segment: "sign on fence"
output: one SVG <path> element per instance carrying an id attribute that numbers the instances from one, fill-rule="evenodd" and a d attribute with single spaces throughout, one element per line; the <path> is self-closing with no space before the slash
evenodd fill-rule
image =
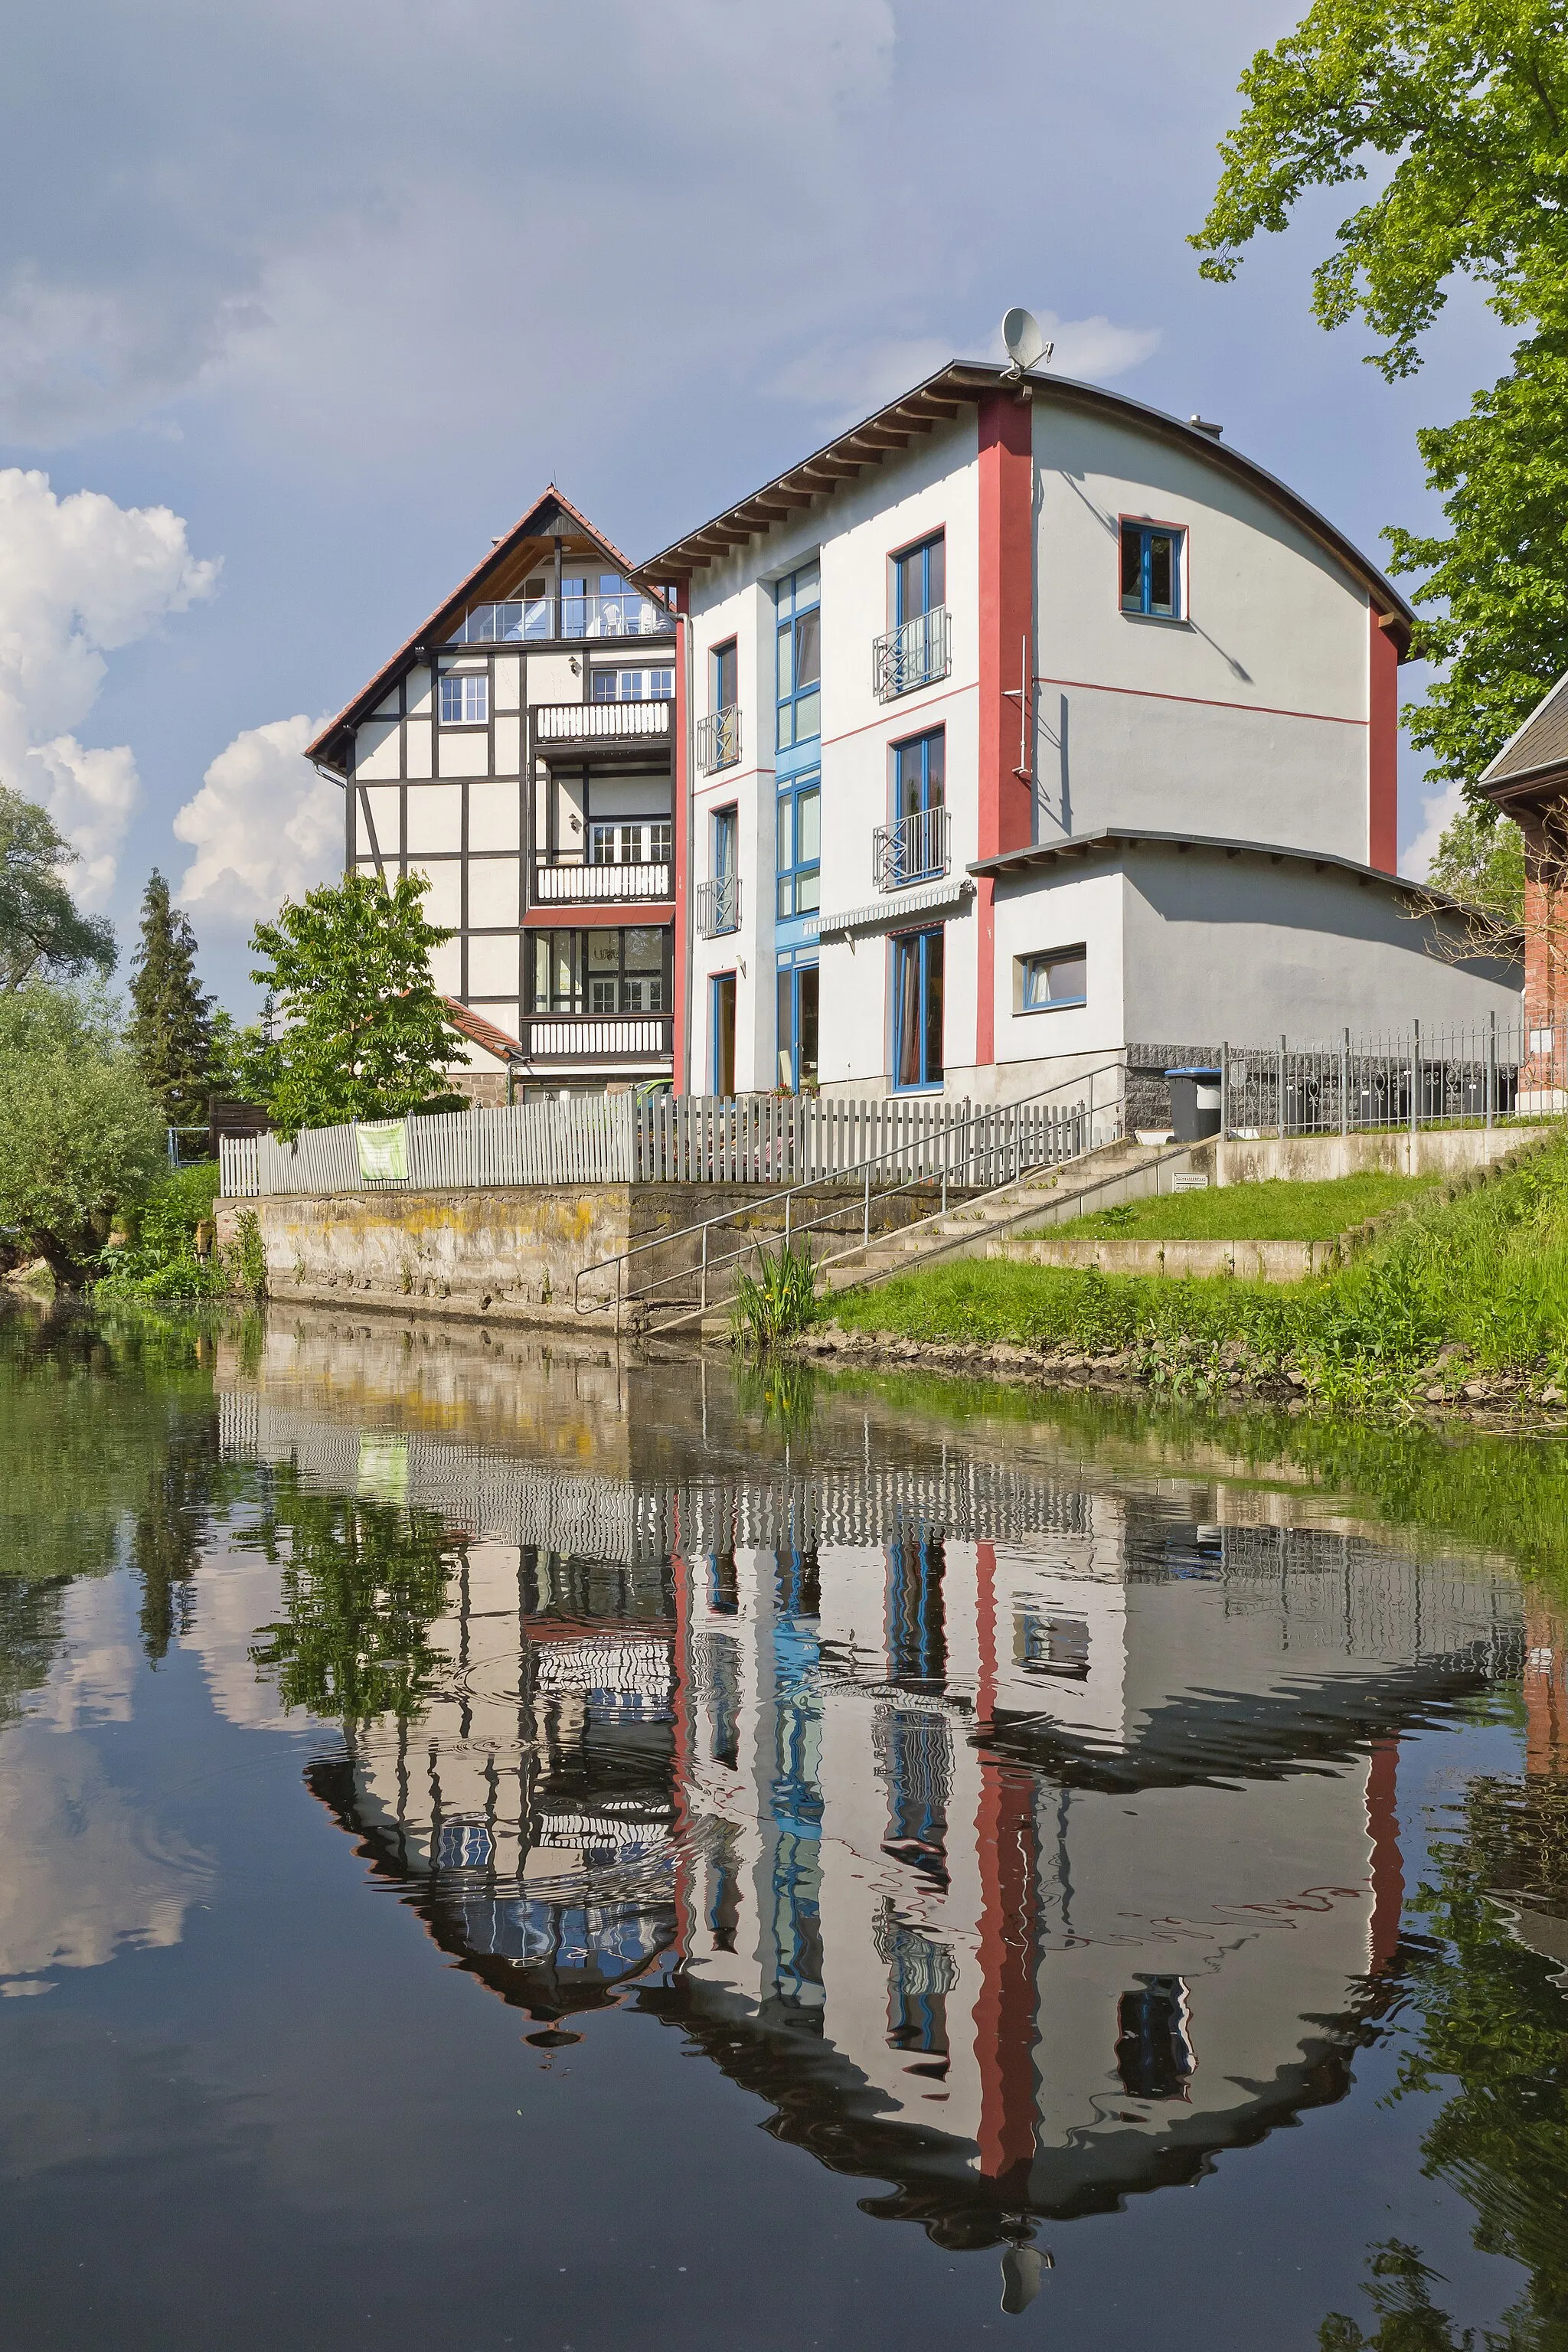
<path id="1" fill-rule="evenodd" d="M 354 1131 L 360 1174 L 368 1182 L 408 1181 L 407 1120 L 356 1125 Z"/>

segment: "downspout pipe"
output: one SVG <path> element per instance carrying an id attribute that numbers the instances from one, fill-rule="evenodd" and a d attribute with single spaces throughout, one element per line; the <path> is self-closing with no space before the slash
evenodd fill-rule
<path id="1" fill-rule="evenodd" d="M 681 1034 L 679 1041 L 680 1091 L 690 1093 L 690 1065 L 695 934 L 695 685 L 693 636 L 689 582 L 685 587 L 686 606 L 678 615 L 682 639 L 682 662 L 685 694 L 684 761 L 685 801 L 685 865 L 682 917 L 683 928 L 684 983 L 681 992 Z"/>

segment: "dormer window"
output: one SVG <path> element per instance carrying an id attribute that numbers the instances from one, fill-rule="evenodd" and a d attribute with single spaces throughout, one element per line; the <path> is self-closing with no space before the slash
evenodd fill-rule
<path id="1" fill-rule="evenodd" d="M 1123 520 L 1121 527 L 1121 609 L 1124 613 L 1154 618 L 1179 619 L 1184 617 L 1184 530 L 1138 521 Z"/>

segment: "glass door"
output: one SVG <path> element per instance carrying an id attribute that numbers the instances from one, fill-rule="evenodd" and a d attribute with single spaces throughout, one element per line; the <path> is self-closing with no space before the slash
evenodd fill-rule
<path id="1" fill-rule="evenodd" d="M 940 1087 L 943 1079 L 943 1014 L 944 932 L 940 929 L 903 935 L 892 940 L 893 1038 L 894 1084 L 900 1090 Z"/>

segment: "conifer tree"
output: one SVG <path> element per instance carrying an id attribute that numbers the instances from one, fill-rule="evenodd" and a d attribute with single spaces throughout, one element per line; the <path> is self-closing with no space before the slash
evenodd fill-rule
<path id="1" fill-rule="evenodd" d="M 172 907 L 169 882 L 155 869 L 148 880 L 143 897 L 139 946 L 133 959 L 130 992 L 133 1012 L 127 1034 L 147 1088 L 163 1106 L 170 1125 L 197 1125 L 206 1118 L 211 1055 L 213 1000 L 202 990 L 195 971 L 196 942 L 186 916 Z"/>

